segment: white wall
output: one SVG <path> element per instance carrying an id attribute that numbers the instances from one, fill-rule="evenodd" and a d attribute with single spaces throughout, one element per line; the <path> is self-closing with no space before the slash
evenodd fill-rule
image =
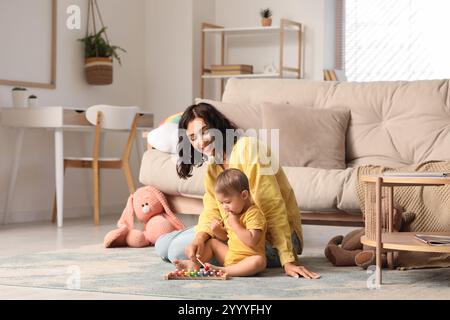
<path id="1" fill-rule="evenodd" d="M 146 19 L 146 65 L 145 69 L 146 83 L 145 97 L 148 106 L 155 114 L 156 124 L 166 117 L 175 113 L 183 111 L 193 100 L 193 17 L 193 0 L 147 0 L 145 9 Z"/>
<path id="2" fill-rule="evenodd" d="M 282 18 L 298 21 L 304 24 L 305 31 L 304 35 L 305 57 L 305 64 L 304 77 L 310 79 L 321 79 L 324 59 L 323 41 L 324 37 L 324 24 L 325 0 L 248 0 L 244 1 L 234 0 L 216 0 L 216 23 L 222 25 L 231 27 L 246 26 L 254 26 L 260 24 L 260 18 L 259 13 L 260 9 L 268 7 L 272 9 L 273 13 L 273 25 L 279 25 Z M 234 61 L 244 61 L 252 62 L 257 71 L 261 71 L 265 64 L 273 62 L 277 65 L 279 61 L 278 42 L 278 38 L 275 34 L 273 37 L 265 37 L 257 40 L 253 37 L 229 42 L 230 49 L 229 60 L 231 64 Z M 292 41 L 287 41 L 288 49 L 285 58 L 288 64 L 295 65 L 296 43 Z M 245 50 L 241 49 L 243 46 Z"/>
<path id="3" fill-rule="evenodd" d="M 81 43 L 75 40 L 84 36 L 86 22 L 85 17 L 87 0 L 58 0 L 57 88 L 53 90 L 28 88 L 30 92 L 39 96 L 39 105 L 87 106 L 100 103 L 122 105 L 137 105 L 147 110 L 145 91 L 145 74 L 143 70 L 145 66 L 145 0 L 124 1 L 120 0 L 98 0 L 111 42 L 126 49 L 127 53 L 122 56 L 122 68 L 116 63 L 114 67 L 114 83 L 109 86 L 89 86 L 84 79 L 83 66 L 83 48 Z M 22 155 L 10 222 L 49 219 L 54 191 L 54 167 L 53 134 L 43 130 L 26 131 L 24 149 Z M 68 169 L 66 174 L 65 189 L 65 216 L 91 215 L 91 186 L 90 169 Z M 124 205 L 128 192 L 124 178 L 120 170 L 108 170 L 102 174 L 102 202 L 105 213 L 112 211 L 119 215 Z M 16 134 L 16 130 L 0 127 L 0 217 L 3 210 L 13 157 L 13 153 Z M 67 155 L 89 155 L 91 151 L 90 140 L 86 134 L 71 133 L 64 136 Z M 65 24 L 67 15 L 66 7 L 73 4 L 79 5 L 82 10 L 82 30 L 68 30 Z M 111 151 L 109 155 L 118 155 L 127 139 L 123 135 L 107 136 L 105 150 Z M 0 85 L 0 107 L 11 107 L 10 87 Z M 132 164 L 136 183 L 139 164 L 135 152 Z M 31 47 L 29 51 L 17 52 L 17 59 L 25 59 L 33 52 Z M 33 38 L 33 30 L 29 30 L 29 36 Z M 29 19 L 34 19 L 33 13 L 29 13 Z"/>
<path id="4" fill-rule="evenodd" d="M 279 25 L 280 17 L 302 22 L 305 27 L 304 41 L 305 51 L 304 78 L 322 80 L 324 67 L 331 68 L 334 61 L 334 0 L 183 0 L 153 0 L 147 2 L 146 14 L 147 20 L 147 66 L 146 70 L 147 84 L 146 101 L 159 121 L 172 114 L 181 111 L 200 95 L 200 68 L 201 22 L 209 22 L 229 27 L 255 26 L 260 24 L 259 10 L 269 6 L 274 12 L 274 25 Z M 254 65 L 256 71 L 261 71 L 264 66 L 273 62 L 278 66 L 279 56 L 278 35 L 273 35 L 245 37 L 228 37 L 227 63 L 246 63 Z M 219 63 L 218 36 L 208 35 L 206 41 L 207 48 L 206 64 Z M 297 54 L 295 39 L 287 37 L 285 59 L 287 64 L 295 66 Z M 205 80 L 205 92 L 207 97 L 220 99 L 219 80 Z M 160 31 L 163 27 L 164 33 Z"/>
<path id="5" fill-rule="evenodd" d="M 200 97 L 200 92 L 201 56 L 201 25 L 203 22 L 214 23 L 215 21 L 215 1 L 207 0 L 194 0 L 194 4 L 193 33 L 193 44 L 194 42 L 193 51 L 193 82 L 194 98 Z M 206 37 L 206 45 L 210 54 L 214 56 L 216 51 L 211 39 Z M 214 84 L 207 81 L 205 84 L 206 91 L 213 90 Z"/>
<path id="6" fill-rule="evenodd" d="M 336 69 L 335 61 L 336 51 L 335 53 L 336 45 L 335 38 L 336 34 L 335 21 L 336 21 L 335 8 L 335 0 L 325 0 L 324 11 L 324 29 L 323 48 L 324 56 L 323 69 Z"/>
<path id="7" fill-rule="evenodd" d="M 67 5 L 78 4 L 85 15 L 87 0 L 58 0 L 58 49 L 57 90 L 29 89 L 38 96 L 40 105 L 86 106 L 99 103 L 107 103 L 119 105 L 140 105 L 144 110 L 154 112 L 156 124 L 171 114 L 182 111 L 199 96 L 200 54 L 200 24 L 205 21 L 231 27 L 259 25 L 259 9 L 270 6 L 274 13 L 274 25 L 278 24 L 281 17 L 302 22 L 305 26 L 305 79 L 321 79 L 323 67 L 329 67 L 334 58 L 332 41 L 334 0 L 135 0 L 131 1 L 115 0 L 98 0 L 112 42 L 125 48 L 128 52 L 124 54 L 122 68 L 115 64 L 113 85 L 104 87 L 90 86 L 84 81 L 82 46 L 76 39 L 83 37 L 86 20 L 82 20 L 82 31 L 69 31 L 65 25 Z M 16 189 L 11 222 L 44 219 L 49 219 L 54 190 L 53 136 L 50 132 L 35 130 L 27 132 Z M 244 39 L 230 39 L 227 63 L 252 63 L 257 70 L 269 63 L 278 61 L 277 38 L 261 38 L 256 40 Z M 65 193 L 65 214 L 69 216 L 90 215 L 91 183 L 89 170 L 69 169 L 66 174 Z M 102 175 L 102 201 L 104 212 L 112 212 L 118 215 L 123 208 L 128 192 L 120 170 L 109 170 Z M 0 214 L 3 209 L 12 162 L 16 130 L 0 127 Z M 90 154 L 90 138 L 71 132 L 65 136 L 66 154 L 73 155 Z M 119 152 L 126 138 L 114 136 L 107 139 L 106 150 Z M 10 87 L 0 86 L 0 106 L 11 106 Z M 295 64 L 295 42 L 291 42 L 285 56 L 287 63 Z M 207 95 L 217 92 L 217 82 L 209 80 L 207 84 Z M 209 39 L 210 64 L 218 52 L 213 42 Z M 134 153 L 132 164 L 136 181 L 140 164 Z M 30 52 L 18 53 L 18 59 L 25 59 Z"/>

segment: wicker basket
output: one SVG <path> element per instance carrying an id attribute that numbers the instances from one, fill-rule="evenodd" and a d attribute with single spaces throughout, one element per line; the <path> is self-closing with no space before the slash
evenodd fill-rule
<path id="1" fill-rule="evenodd" d="M 364 210 L 365 218 L 365 235 L 369 240 L 376 241 L 376 189 L 374 183 L 367 183 L 365 190 L 365 206 Z M 381 197 L 382 195 L 381 206 L 381 224 L 382 232 L 388 231 L 389 209 L 389 203 L 388 188 L 382 188 Z"/>
<path id="2" fill-rule="evenodd" d="M 90 58 L 85 58 L 85 69 L 86 79 L 89 84 L 94 85 L 107 85 L 112 84 L 113 80 L 113 62 L 112 58 L 107 58 L 94 57 Z"/>

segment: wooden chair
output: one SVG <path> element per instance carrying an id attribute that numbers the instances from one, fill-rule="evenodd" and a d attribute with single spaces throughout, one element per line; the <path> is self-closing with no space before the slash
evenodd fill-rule
<path id="1" fill-rule="evenodd" d="M 324 71 L 323 69 L 324 80 L 327 81 L 347 81 L 347 79 L 345 75 L 345 70 L 333 69 L 328 69 L 330 70 L 325 69 Z"/>
<path id="2" fill-rule="evenodd" d="M 324 75 L 324 80 L 327 81 L 337 81 L 337 78 L 336 74 L 334 70 L 325 70 L 323 71 Z"/>
<path id="3" fill-rule="evenodd" d="M 92 157 L 64 157 L 64 172 L 66 168 L 92 168 L 93 177 L 93 216 L 94 224 L 98 225 L 100 221 L 100 183 L 99 170 L 103 168 L 112 169 L 122 169 L 124 173 L 130 194 L 135 192 L 135 187 L 129 163 L 129 159 L 136 133 L 137 122 L 139 115 L 139 107 L 133 107 L 111 106 L 105 105 L 96 105 L 87 109 L 86 113 L 86 117 L 89 122 L 95 126 L 95 133 Z M 124 130 L 129 131 L 128 140 L 121 158 L 104 158 L 100 157 L 100 146 L 102 129 L 109 130 Z M 52 222 L 56 222 L 56 197 L 55 197 L 52 216 Z"/>

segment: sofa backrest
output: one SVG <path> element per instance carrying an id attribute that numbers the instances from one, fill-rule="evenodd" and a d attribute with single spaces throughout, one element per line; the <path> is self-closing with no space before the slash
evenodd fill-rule
<path id="1" fill-rule="evenodd" d="M 348 166 L 367 164 L 373 164 L 397 167 L 418 163 L 429 160 L 450 160 L 450 107 L 449 80 L 435 80 L 380 82 L 331 82 L 291 79 L 229 79 L 221 101 L 230 103 L 254 105 L 266 102 L 323 108 L 347 108 L 351 110 L 351 118 L 346 139 L 346 160 Z"/>

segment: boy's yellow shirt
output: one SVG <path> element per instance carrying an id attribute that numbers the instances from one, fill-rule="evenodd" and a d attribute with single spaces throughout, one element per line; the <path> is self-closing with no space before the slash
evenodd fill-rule
<path id="1" fill-rule="evenodd" d="M 261 230 L 262 234 L 258 243 L 253 249 L 241 241 L 238 236 L 228 223 L 228 214 L 221 211 L 222 218 L 228 237 L 227 243 L 229 248 L 225 260 L 225 266 L 237 263 L 245 257 L 256 255 L 265 255 L 265 244 L 266 222 L 265 217 L 256 205 L 252 205 L 240 217 L 240 223 L 248 230 Z"/>
<path id="2" fill-rule="evenodd" d="M 229 157 L 229 167 L 238 169 L 245 173 L 248 178 L 251 196 L 255 204 L 263 213 L 267 222 L 267 230 L 266 239 L 272 246 L 278 250 L 281 264 L 297 261 L 297 255 L 294 251 L 292 244 L 291 236 L 294 231 L 299 238 L 302 248 L 303 244 L 301 221 L 301 214 L 292 188 L 281 166 L 274 174 L 268 174 L 266 169 L 270 169 L 270 164 L 265 164 L 259 156 L 268 149 L 255 137 L 241 137 L 234 146 Z M 213 236 L 210 226 L 214 219 L 221 220 L 221 204 L 216 200 L 214 190 L 217 177 L 223 170 L 222 166 L 215 164 L 209 164 L 207 170 L 204 182 L 205 192 L 203 199 L 203 210 L 199 218 L 199 222 L 195 228 L 195 232 L 205 232 Z M 258 152 L 261 148 L 262 152 Z"/>

